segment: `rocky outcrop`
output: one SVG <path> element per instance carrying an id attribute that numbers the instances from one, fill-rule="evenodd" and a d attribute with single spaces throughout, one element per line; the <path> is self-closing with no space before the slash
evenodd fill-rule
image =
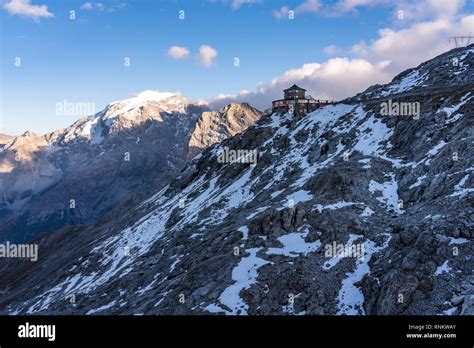
<path id="1" fill-rule="evenodd" d="M 130 198 L 138 200 L 150 191 L 163 187 L 179 173 L 185 162 L 190 134 L 202 112 L 208 110 L 205 104 L 193 102 L 177 94 L 146 91 L 133 98 L 112 103 L 96 115 L 82 118 L 69 127 L 41 136 L 28 132 L 9 141 L 0 153 L 0 241 L 25 242 L 42 232 L 53 231 L 66 225 L 91 224 Z"/>
<path id="2" fill-rule="evenodd" d="M 375 87 L 358 96 L 299 117 L 289 114 L 264 115 L 245 131 L 206 149 L 188 164 L 177 178 L 139 204 L 132 203 L 93 226 L 81 226 L 36 238 L 41 258 L 35 263 L 18 260 L 0 260 L 1 283 L 0 312 L 11 314 L 37 313 L 42 314 L 288 314 L 360 315 L 413 314 L 426 315 L 471 314 L 474 265 L 473 222 L 473 98 L 471 84 L 474 78 L 474 45 L 450 51 L 396 78 L 390 84 Z M 218 160 L 224 148 L 233 151 L 257 151 L 257 162 L 244 161 Z M 401 115 L 383 111 L 388 101 L 399 103 L 414 103 L 410 113 Z M 457 82 L 440 84 L 432 77 L 440 68 L 450 65 L 455 57 L 458 61 L 458 70 L 450 70 L 443 78 Z M 425 82 L 420 82 L 411 76 L 426 76 Z M 75 302 L 65 301 L 74 294 Z"/>
<path id="3" fill-rule="evenodd" d="M 224 107 L 218 111 L 210 111 L 202 113 L 190 138 L 189 142 L 187 158 L 188 162 L 204 149 L 216 143 L 218 143 L 230 137 L 242 132 L 255 123 L 263 113 L 246 103 L 233 103 Z"/>
<path id="4" fill-rule="evenodd" d="M 5 137 L 5 145 L 0 154 L 0 241 L 8 240 L 13 242 L 26 241 L 43 232 L 54 231 L 66 225 L 85 224 L 93 223 L 129 199 L 137 202 L 150 192 L 162 188 L 178 175 L 185 163 L 204 148 L 243 131 L 257 120 L 261 113 L 247 104 L 230 104 L 218 112 L 211 112 L 204 103 L 191 101 L 178 94 L 146 91 L 133 98 L 112 103 L 96 115 L 82 118 L 69 127 L 41 136 L 29 132 L 17 137 Z"/>
<path id="5" fill-rule="evenodd" d="M 1 134 L 0 132 L 0 149 L 1 149 L 8 143 L 12 140 L 13 140 L 14 136 L 7 135 L 5 134 Z"/>

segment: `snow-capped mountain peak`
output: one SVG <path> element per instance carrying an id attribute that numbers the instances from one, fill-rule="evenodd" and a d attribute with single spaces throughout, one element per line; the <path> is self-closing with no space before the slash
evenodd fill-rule
<path id="1" fill-rule="evenodd" d="M 172 142 L 162 138 L 158 128 L 147 147 L 128 142 L 117 152 L 118 156 L 130 149 L 137 165 L 124 180 L 114 183 L 113 193 L 132 181 L 129 190 L 148 189 L 149 198 L 118 210 L 94 226 L 77 226 L 36 239 L 45 256 L 29 267 L 14 267 L 12 259 L 1 263 L 2 274 L 0 314 L 204 314 L 208 313 L 265 315 L 402 314 L 410 315 L 471 314 L 474 310 L 472 278 L 474 243 L 471 202 L 473 193 L 472 90 L 474 67 L 473 46 L 453 50 L 422 64 L 416 74 L 406 70 L 386 86 L 375 86 L 353 98 L 298 116 L 291 114 L 265 114 L 243 132 L 203 150 L 165 187 L 162 178 L 156 178 L 161 187 L 144 186 L 142 173 L 158 174 L 162 168 L 138 165 L 156 160 L 163 150 L 153 142 L 161 140 L 160 146 L 169 146 Z M 203 114 L 189 145 L 210 144 L 221 134 L 220 120 L 228 120 L 225 129 L 229 133 L 240 118 L 237 106 Z M 386 97 L 398 103 L 419 103 L 418 113 L 403 115 L 382 113 Z M 98 173 L 104 161 L 102 156 L 78 187 L 105 178 L 113 166 Z M 115 177 L 120 180 L 131 166 L 120 161 Z M 73 294 L 80 300 L 73 307 L 66 299 Z M 156 162 L 163 163 L 176 153 L 170 152 Z M 458 69 L 445 70 L 456 59 Z M 428 80 L 421 82 L 417 77 L 426 75 Z M 187 301 L 176 304 L 183 295 Z M 143 127 L 142 137 L 147 134 L 147 127 Z M 190 146 L 182 146 L 181 155 Z"/>
<path id="2" fill-rule="evenodd" d="M 136 127 L 151 119 L 159 122 L 163 122 L 163 114 L 180 115 L 197 118 L 202 112 L 208 109 L 206 103 L 199 101 L 194 101 L 186 98 L 179 93 L 163 92 L 151 90 L 145 90 L 133 97 L 128 99 L 114 101 L 109 104 L 102 110 L 93 115 L 81 118 L 72 125 L 64 129 L 56 131 L 47 136 L 52 144 L 57 143 L 68 143 L 72 141 L 78 140 L 90 142 L 91 145 L 97 145 L 102 143 L 108 134 L 116 134 L 124 129 Z M 191 119 L 187 121 L 193 123 Z"/>
<path id="3" fill-rule="evenodd" d="M 0 199 L 0 209 L 3 208 L 4 215 L 0 217 L 0 239 L 23 240 L 31 238 L 38 232 L 52 230 L 71 223 L 90 223 L 128 198 L 131 194 L 136 195 L 165 185 L 176 176 L 189 158 L 188 150 L 191 146 L 195 155 L 203 149 L 189 143 L 189 139 L 198 136 L 203 144 L 210 144 L 231 136 L 251 125 L 258 115 L 249 107 L 234 105 L 215 119 L 213 125 L 220 136 L 216 141 L 213 134 L 202 133 L 197 124 L 207 124 L 202 118 L 210 110 L 205 103 L 192 101 L 177 93 L 145 91 L 132 98 L 111 103 L 102 111 L 79 119 L 70 126 L 42 136 L 27 132 L 17 137 L 0 136 L 0 190 L 4 195 Z M 65 204 L 72 198 L 82 205 L 71 218 Z M 109 173 L 117 173 L 109 177 Z"/>
<path id="4" fill-rule="evenodd" d="M 146 90 L 139 93 L 134 97 L 127 99 L 110 103 L 106 108 L 103 117 L 104 120 L 108 120 L 113 119 L 122 114 L 135 109 L 138 109 L 152 103 L 159 107 L 160 111 L 171 113 L 173 112 L 184 113 L 186 112 L 186 107 L 190 104 L 204 105 L 204 102 L 194 102 L 184 97 L 178 92 L 174 93 L 170 92 L 163 92 L 152 90 Z"/>

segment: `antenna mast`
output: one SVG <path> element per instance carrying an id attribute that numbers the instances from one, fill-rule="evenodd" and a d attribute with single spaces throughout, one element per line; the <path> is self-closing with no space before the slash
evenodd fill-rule
<path id="1" fill-rule="evenodd" d="M 465 45 L 469 45 L 472 38 L 473 40 L 474 38 L 470 33 L 468 36 L 455 36 L 449 37 L 449 43 L 451 43 L 451 41 L 454 41 L 456 48 L 463 44 L 465 39 L 466 41 L 467 39 L 467 44 Z"/>

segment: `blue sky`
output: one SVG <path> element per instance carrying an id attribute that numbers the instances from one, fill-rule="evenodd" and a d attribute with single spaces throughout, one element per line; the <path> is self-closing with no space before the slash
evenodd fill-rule
<path id="1" fill-rule="evenodd" d="M 444 19 L 450 27 L 442 29 L 442 46 L 432 43 L 432 55 L 448 49 L 447 36 L 450 32 L 462 34 L 471 23 L 473 1 L 448 0 L 444 9 L 432 4 L 435 0 L 419 0 L 432 3 L 423 9 L 415 2 L 356 0 L 310 0 L 286 1 L 270 0 L 158 1 L 154 0 L 92 1 L 2 0 L 1 5 L 1 112 L 0 133 L 19 134 L 27 130 L 41 134 L 70 124 L 80 116 L 55 116 L 55 104 L 64 100 L 75 102 L 94 102 L 99 110 L 112 101 L 130 97 L 142 90 L 179 91 L 189 99 L 219 100 L 216 105 L 232 100 L 248 100 L 263 108 L 285 84 L 301 81 L 317 97 L 343 97 L 375 82 L 386 82 L 402 68 L 426 58 L 426 52 L 409 52 L 415 57 L 412 61 L 385 48 L 383 40 L 397 42 L 397 36 L 411 30 L 411 34 L 424 32 L 416 27 L 423 23 L 434 25 Z M 216 55 L 205 60 L 199 52 L 201 46 L 209 46 Z M 174 46 L 182 48 L 185 57 L 170 56 L 169 49 Z M 405 10 L 403 22 L 395 17 L 400 7 Z M 289 9 L 295 10 L 295 18 L 291 20 L 286 17 Z M 123 66 L 125 57 L 130 57 L 130 67 Z M 234 57 L 239 57 L 240 67 L 234 67 Z M 21 58 L 21 67 L 15 67 L 16 57 Z M 179 10 L 184 10 L 185 20 L 179 19 Z M 75 10 L 75 20 L 70 20 L 70 10 Z M 354 81 L 347 82 L 347 73 L 354 76 Z M 379 32 L 389 28 L 392 32 Z"/>

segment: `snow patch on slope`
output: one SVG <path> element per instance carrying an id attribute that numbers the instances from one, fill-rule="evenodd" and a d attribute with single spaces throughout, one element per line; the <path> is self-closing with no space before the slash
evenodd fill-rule
<path id="1" fill-rule="evenodd" d="M 214 313 L 223 311 L 227 314 L 236 315 L 247 315 L 248 306 L 240 296 L 240 292 L 245 289 L 247 289 L 257 282 L 258 273 L 258 269 L 269 262 L 256 256 L 257 252 L 261 250 L 261 248 L 252 248 L 246 250 L 250 255 L 242 258 L 238 265 L 232 270 L 232 279 L 234 283 L 225 289 L 219 298 L 220 303 L 228 309 L 223 309 L 219 306 L 215 304 L 208 305 L 205 309 L 210 312 Z"/>
<path id="2" fill-rule="evenodd" d="M 397 213 L 401 214 L 403 211 L 399 205 L 399 199 L 397 191 L 398 189 L 398 185 L 395 179 L 395 173 L 390 173 L 389 175 L 391 180 L 381 183 L 371 180 L 369 184 L 369 190 L 371 193 L 380 192 L 381 196 L 375 198 L 386 205 L 387 209 L 390 208 L 394 210 Z"/>
<path id="3" fill-rule="evenodd" d="M 354 271 L 350 273 L 346 273 L 347 277 L 343 279 L 341 288 L 338 294 L 337 301 L 338 315 L 352 315 L 365 314 L 365 311 L 363 307 L 364 301 L 364 297 L 362 291 L 354 284 L 360 281 L 366 274 L 370 274 L 370 269 L 369 262 L 373 254 L 381 251 L 387 247 L 391 237 L 390 235 L 382 246 L 377 247 L 373 241 L 368 240 L 364 242 L 364 248 L 365 254 L 363 259 L 357 258 L 355 259 L 356 265 Z"/>
<path id="4" fill-rule="evenodd" d="M 300 233 L 290 233 L 277 238 L 280 243 L 283 244 L 283 248 L 269 248 L 265 254 L 272 255 L 282 255 L 290 257 L 297 257 L 302 254 L 306 256 L 309 253 L 316 251 L 321 246 L 321 242 L 318 240 L 314 242 L 310 243 L 305 242 L 305 238 L 308 234 L 308 231 Z"/>

